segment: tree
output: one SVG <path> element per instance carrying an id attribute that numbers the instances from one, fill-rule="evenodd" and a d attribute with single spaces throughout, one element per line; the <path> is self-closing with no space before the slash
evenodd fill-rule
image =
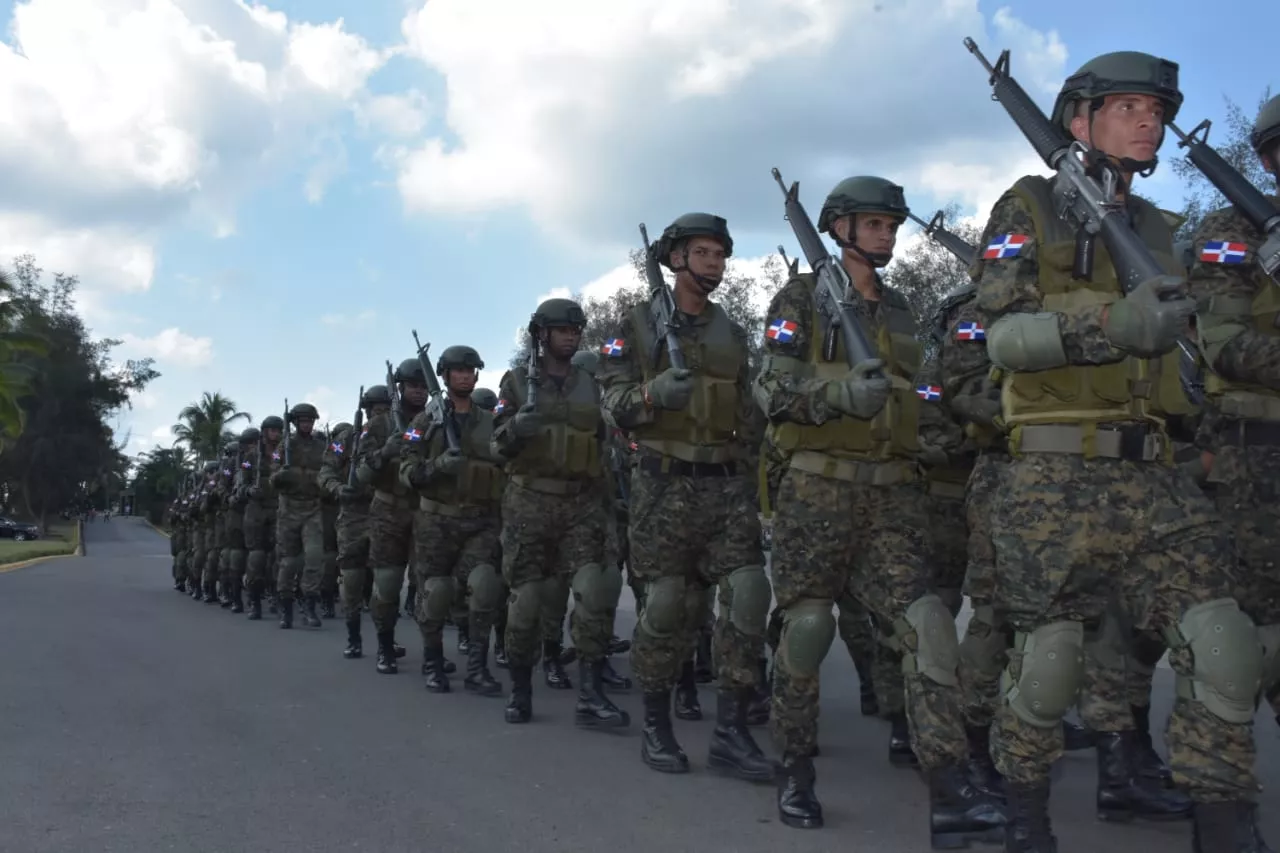
<path id="1" fill-rule="evenodd" d="M 227 442 L 234 440 L 238 436 L 228 428 L 238 420 L 250 420 L 250 414 L 238 410 L 234 401 L 218 392 L 205 391 L 200 401 L 189 404 L 179 412 L 179 422 L 171 428 L 176 438 L 174 444 L 185 443 L 198 459 L 208 460 L 218 458 Z"/>
<path id="2" fill-rule="evenodd" d="M 909 302 L 922 334 L 927 333 L 927 327 L 942 297 L 953 289 L 969 282 L 968 267 L 954 255 L 932 239 L 926 238 L 914 244 L 887 269 L 885 275 L 886 283 L 902 293 Z M 982 238 L 982 226 L 961 220 L 958 206 L 952 205 L 943 210 L 947 229 L 972 245 L 977 246 Z"/>
<path id="3" fill-rule="evenodd" d="M 26 414 L 21 401 L 31 393 L 32 385 L 37 373 L 36 365 L 23 359 L 24 355 L 42 357 L 47 354 L 47 341 L 20 329 L 20 303 L 16 298 L 16 284 L 5 271 L 0 270 L 0 321 L 0 452 L 13 443 L 25 428 Z"/>
<path id="4" fill-rule="evenodd" d="M 1254 119 L 1230 98 L 1224 98 L 1226 105 L 1226 138 L 1209 141 L 1222 158 L 1262 192 L 1271 192 L 1275 185 L 1275 177 L 1266 172 L 1252 147 L 1250 140 Z M 1227 205 L 1227 200 L 1189 159 L 1180 157 L 1171 161 L 1173 172 L 1188 184 L 1183 208 L 1180 214 L 1185 220 L 1174 235 L 1176 240 L 1190 240 L 1206 215 Z M 1258 109 L 1270 99 L 1271 91 L 1268 86 L 1258 101 Z"/>
<path id="5" fill-rule="evenodd" d="M 154 525 L 162 522 L 169 503 L 177 496 L 184 482 L 192 472 L 194 461 L 185 447 L 168 448 L 157 446 L 150 451 L 140 454 L 141 461 L 132 482 L 134 497 L 134 514 L 146 516 Z"/>

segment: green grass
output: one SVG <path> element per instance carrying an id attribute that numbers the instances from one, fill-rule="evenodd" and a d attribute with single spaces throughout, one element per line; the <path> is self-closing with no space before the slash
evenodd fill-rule
<path id="1" fill-rule="evenodd" d="M 77 525 L 73 522 L 59 522 L 52 525 L 46 535 L 40 539 L 16 542 L 11 539 L 0 539 L 0 567 L 40 557 L 72 554 L 77 546 Z"/>

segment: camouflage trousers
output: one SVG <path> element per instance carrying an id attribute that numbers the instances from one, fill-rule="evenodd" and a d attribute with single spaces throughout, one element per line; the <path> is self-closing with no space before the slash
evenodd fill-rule
<path id="1" fill-rule="evenodd" d="M 771 721 L 774 737 L 783 753 L 810 754 L 815 746 L 819 704 L 818 662 L 825 654 L 810 636 L 792 641 L 788 636 L 797 626 L 795 605 L 818 609 L 850 596 L 858 598 L 898 649 L 916 647 L 915 631 L 907 628 L 907 609 L 931 591 L 934 577 L 929 562 L 927 495 L 916 481 L 890 485 L 870 485 L 825 477 L 792 468 L 783 475 L 774 509 L 774 592 L 785 615 L 779 654 L 776 658 Z M 921 765 L 927 769 L 963 762 L 967 749 L 960 713 L 960 693 L 956 683 L 942 684 L 915 670 L 901 675 L 912 744 Z M 807 646 L 808 663 L 800 667 L 787 651 L 794 643 Z"/>
<path id="2" fill-rule="evenodd" d="M 980 454 L 971 473 L 966 493 L 964 509 L 968 533 L 967 562 L 963 591 L 969 598 L 973 612 L 960 645 L 961 656 L 959 669 L 966 725 L 973 728 L 987 728 L 993 719 L 1000 700 L 1000 681 L 1008 661 L 1008 650 L 1012 643 L 1012 635 L 1003 619 L 995 613 L 995 556 L 991 526 L 992 506 L 1002 487 L 1002 477 L 1011 458 L 1005 453 L 992 451 Z"/>
<path id="3" fill-rule="evenodd" d="M 243 585 L 247 562 L 247 553 L 244 522 L 245 512 L 243 505 L 228 507 L 224 526 L 224 532 L 221 573 L 222 579 L 232 592 L 238 595 Z"/>
<path id="4" fill-rule="evenodd" d="M 262 500 L 252 500 L 245 506 L 244 521 L 244 536 L 247 553 L 245 585 L 252 593 L 259 595 L 269 589 L 274 590 L 275 575 L 273 570 L 276 562 L 275 547 L 277 520 L 277 504 Z"/>
<path id="5" fill-rule="evenodd" d="M 170 542 L 170 547 L 172 559 L 172 564 L 171 568 L 173 580 L 178 583 L 186 579 L 185 555 L 187 534 L 184 524 L 171 521 Z"/>
<path id="6" fill-rule="evenodd" d="M 901 672 L 901 658 L 880 642 L 869 610 L 847 589 L 837 601 L 838 614 L 837 621 L 838 634 L 846 646 L 860 678 L 869 678 L 876 689 L 877 699 L 882 715 L 887 716 L 904 708 L 904 688 Z"/>
<path id="7" fill-rule="evenodd" d="M 363 608 L 365 591 L 371 581 L 369 505 L 367 501 L 342 504 L 336 525 L 337 543 L 338 550 L 337 564 L 342 580 L 342 610 L 345 620 L 359 619 Z"/>
<path id="8" fill-rule="evenodd" d="M 413 523 L 417 593 L 415 614 L 426 649 L 442 648 L 444 624 L 450 615 L 454 597 L 463 588 L 469 593 L 469 620 L 474 642 L 487 642 L 497 610 L 502 602 L 501 580 L 498 571 L 501 559 L 499 549 L 499 520 L 494 507 L 444 505 L 424 499 Z"/>
<path id="9" fill-rule="evenodd" d="M 322 531 L 322 560 L 320 586 L 320 592 L 336 600 L 338 593 L 338 579 L 339 575 L 338 562 L 338 543 L 337 524 L 341 509 L 336 502 L 322 501 L 321 505 Z"/>
<path id="10" fill-rule="evenodd" d="M 207 547 L 206 543 L 207 537 L 205 524 L 202 519 L 197 519 L 192 526 L 188 580 L 193 587 L 201 587 Z"/>
<path id="11" fill-rule="evenodd" d="M 1163 640 L 1157 633 L 1137 631 L 1133 619 L 1121 597 L 1117 596 L 1110 600 L 1097 624 L 1086 624 L 1084 639 L 1084 669 L 1078 705 L 1082 723 L 1096 732 L 1130 731 L 1134 729 L 1133 706 L 1148 706 L 1155 668 L 1167 649 Z"/>
<path id="12" fill-rule="evenodd" d="M 756 687 L 758 660 L 762 657 L 770 602 L 763 571 L 755 477 L 738 473 L 727 476 L 692 476 L 654 472 L 644 466 L 657 460 L 642 456 L 632 470 L 630 516 L 631 568 L 645 585 L 645 606 L 636 627 L 631 655 L 632 673 L 645 693 L 670 692 L 694 647 L 694 629 L 705 609 L 705 592 L 723 579 L 742 578 L 754 586 L 718 614 L 713 643 L 717 678 L 722 688 Z"/>
<path id="13" fill-rule="evenodd" d="M 212 515 L 207 532 L 206 543 L 206 556 L 202 575 L 205 588 L 215 587 L 220 578 L 221 560 L 223 552 L 223 543 L 225 523 L 225 515 L 224 510 L 218 508 Z"/>
<path id="14" fill-rule="evenodd" d="M 319 595 L 323 557 L 323 523 L 320 504 L 316 498 L 293 498 L 281 495 L 279 499 L 276 533 L 277 573 L 277 594 L 281 600 L 293 600 L 300 577 L 303 598 L 313 598 Z"/>
<path id="15" fill-rule="evenodd" d="M 1081 457 L 1073 454 L 1033 453 L 1014 459 L 1003 474 L 1003 486 L 992 507 L 996 608 L 1020 635 L 1010 652 L 1006 684 L 1019 685 L 1024 661 L 1021 637 L 1055 623 L 1098 625 L 1117 598 L 1140 632 L 1155 629 L 1181 639 L 1184 614 L 1195 605 L 1230 599 L 1235 587 L 1231 543 L 1211 504 L 1182 470 L 1157 464 Z M 1171 652 L 1170 663 L 1182 681 L 1165 734 L 1175 781 L 1198 801 L 1250 800 L 1257 791 L 1252 723 L 1228 722 L 1193 696 L 1204 689 L 1197 668 L 1217 667 L 1213 659 L 1193 660 L 1190 646 L 1182 645 Z M 1031 786 L 1048 783 L 1051 764 L 1062 754 L 1062 727 L 1032 724 L 1014 712 L 1007 692 L 992 727 L 992 756 L 1000 773 L 1014 785 Z"/>
<path id="16" fill-rule="evenodd" d="M 373 568 L 374 580 L 371 615 L 377 633 L 394 632 L 400 607 L 400 597 L 407 567 L 413 554 L 416 499 L 378 491 L 370 503 L 368 524 L 369 528 L 370 562 Z"/>

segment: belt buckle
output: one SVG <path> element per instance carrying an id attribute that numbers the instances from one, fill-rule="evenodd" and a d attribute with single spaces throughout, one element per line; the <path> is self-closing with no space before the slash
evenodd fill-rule
<path id="1" fill-rule="evenodd" d="M 1119 454 L 1121 459 L 1136 461 L 1147 461 L 1148 443 L 1153 434 L 1144 426 L 1119 426 L 1116 429 L 1119 434 Z"/>

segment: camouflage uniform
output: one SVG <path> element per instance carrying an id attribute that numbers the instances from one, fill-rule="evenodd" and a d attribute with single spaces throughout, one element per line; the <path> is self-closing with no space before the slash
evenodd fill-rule
<path id="1" fill-rule="evenodd" d="M 171 505 L 169 511 L 170 541 L 171 554 L 173 558 L 172 570 L 175 589 L 182 591 L 186 590 L 187 569 L 186 564 L 189 533 L 188 529 L 187 514 L 188 498 L 184 491 Z"/>
<path id="2" fill-rule="evenodd" d="M 276 553 L 275 546 L 277 523 L 278 496 L 270 478 L 283 461 L 279 444 L 270 444 L 262 437 L 253 455 L 238 473 L 240 491 L 246 495 L 244 522 L 244 537 L 247 550 L 246 579 L 245 584 L 249 594 L 248 619 L 257 620 L 262 618 L 262 600 L 265 593 L 271 598 L 272 613 L 276 606 L 274 602 Z M 277 416 L 270 416 L 262 421 L 261 431 L 283 425 L 283 420 Z"/>
<path id="3" fill-rule="evenodd" d="M 192 531 L 188 581 L 192 598 L 199 599 L 210 596 L 208 590 L 203 584 L 203 577 L 208 547 L 211 510 L 210 505 L 210 494 L 212 489 L 210 465 L 216 470 L 216 463 L 207 463 L 203 474 L 200 488 L 193 500 L 192 519 Z"/>
<path id="4" fill-rule="evenodd" d="M 245 470 L 246 463 L 251 466 L 247 456 L 258 439 L 258 430 L 244 430 L 238 441 L 238 464 L 232 470 L 228 479 L 225 503 L 224 537 L 225 587 L 226 599 L 223 605 L 235 613 L 244 613 L 243 592 L 247 559 L 245 532 L 245 493 L 238 485 L 240 471 Z"/>
<path id="5" fill-rule="evenodd" d="M 310 627 L 320 627 L 320 621 L 315 611 L 319 595 L 324 547 L 323 524 L 320 509 L 320 489 L 317 479 L 326 442 L 315 433 L 295 432 L 288 438 L 289 462 L 271 475 L 272 483 L 280 493 L 276 537 L 276 549 L 278 562 L 277 587 L 281 610 L 281 628 L 292 628 L 294 596 L 300 573 L 304 624 Z M 315 419 L 315 409 L 307 404 L 298 404 L 290 412 L 291 421 L 309 417 Z"/>
<path id="6" fill-rule="evenodd" d="M 336 615 L 334 606 L 339 594 L 338 543 L 338 524 L 341 508 L 336 498 L 325 491 L 321 499 L 322 547 L 320 590 L 321 614 L 323 618 L 332 618 Z M 326 440 L 327 447 L 330 440 Z"/>
<path id="7" fill-rule="evenodd" d="M 342 611 L 348 630 L 348 644 L 343 657 L 354 659 L 362 657 L 361 616 L 368 571 L 369 546 L 368 517 L 372 490 L 363 485 L 346 490 L 349 479 L 352 457 L 362 439 L 351 425 L 343 424 L 333 431 L 325 451 L 318 480 L 322 492 L 340 506 L 335 528 L 337 543 L 337 570 L 342 575 Z"/>

